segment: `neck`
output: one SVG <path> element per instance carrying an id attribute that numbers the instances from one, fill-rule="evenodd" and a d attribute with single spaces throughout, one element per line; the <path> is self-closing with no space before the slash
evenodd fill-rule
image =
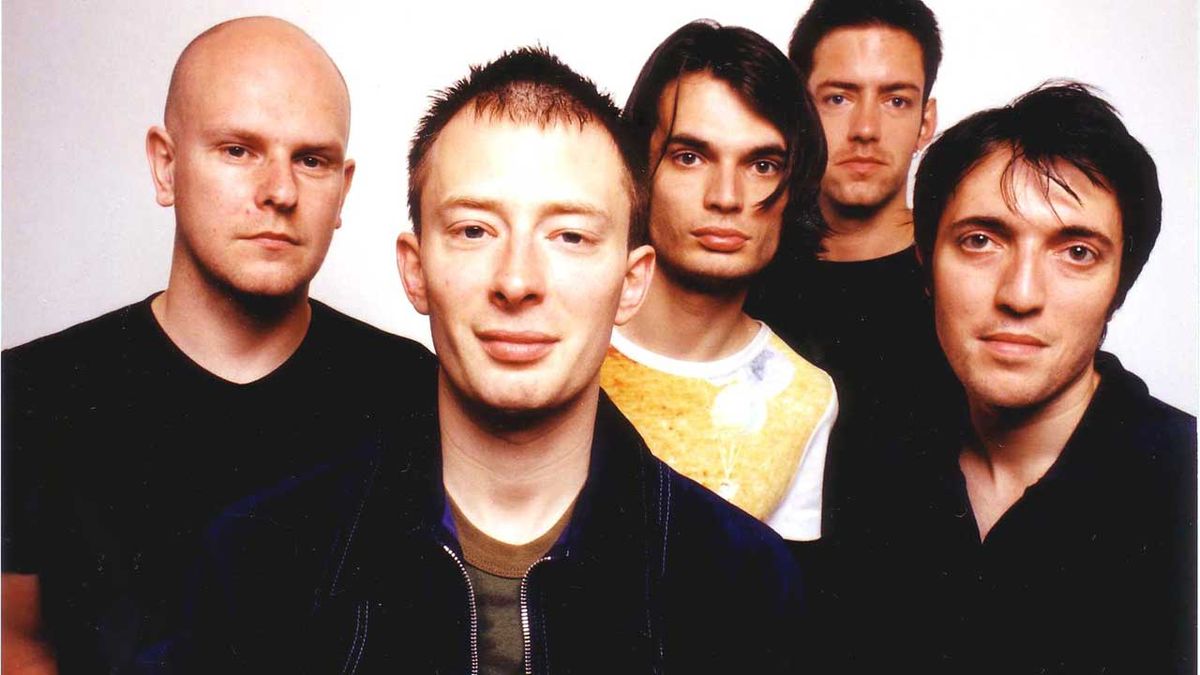
<path id="1" fill-rule="evenodd" d="M 974 433 L 974 444 L 967 450 L 976 452 L 994 478 L 1007 478 L 1007 482 L 1027 487 L 1040 479 L 1057 459 L 1082 418 L 1099 383 L 1099 374 L 1089 367 L 1082 376 L 1052 400 L 1041 405 L 1022 409 L 999 408 L 973 401 L 969 401 L 971 421 Z"/>
<path id="2" fill-rule="evenodd" d="M 829 227 L 829 232 L 822 242 L 825 250 L 821 257 L 826 260 L 838 262 L 848 262 L 872 260 L 896 253 L 910 246 L 914 240 L 912 214 L 906 205 L 904 192 L 900 192 L 885 204 L 875 209 L 841 206 L 833 203 L 823 194 L 819 199 L 821 211 Z"/>
<path id="3" fill-rule="evenodd" d="M 675 359 L 695 361 L 712 361 L 734 353 L 746 345 L 759 331 L 758 323 L 742 312 L 748 291 L 744 285 L 726 293 L 690 288 L 677 282 L 666 273 L 655 274 L 643 305 L 636 315 L 621 331 L 624 336 L 646 349 Z"/>
<path id="4" fill-rule="evenodd" d="M 311 317 L 311 308 L 307 300 L 307 288 L 288 298 L 248 299 L 216 288 L 210 283 L 200 280 L 173 264 L 167 289 L 152 301 L 151 308 L 156 319 L 172 342 L 186 355 L 206 370 L 223 379 L 237 383 L 247 383 L 260 379 L 282 365 L 297 349 L 307 333 Z"/>
<path id="5" fill-rule="evenodd" d="M 576 498 L 587 478 L 599 393 L 599 386 L 592 386 L 576 400 L 556 411 L 523 416 L 481 413 L 476 406 L 467 402 L 451 387 L 443 370 L 439 377 L 438 394 L 443 466 L 443 481 L 446 490 L 471 523 L 492 538 L 512 544 L 522 544 L 536 539 L 552 527 Z"/>

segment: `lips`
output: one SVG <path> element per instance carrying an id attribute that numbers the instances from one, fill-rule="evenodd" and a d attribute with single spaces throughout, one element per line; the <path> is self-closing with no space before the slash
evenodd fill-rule
<path id="1" fill-rule="evenodd" d="M 270 249 L 279 249 L 300 244 L 298 239 L 285 232 L 280 232 L 267 231 L 252 234 L 242 238 Z"/>
<path id="2" fill-rule="evenodd" d="M 714 252 L 727 253 L 735 252 L 745 246 L 751 237 L 736 228 L 718 227 L 703 227 L 692 231 L 691 233 L 703 247 Z"/>
<path id="3" fill-rule="evenodd" d="M 1036 353 L 1047 346 L 1045 342 L 1035 336 L 1023 333 L 997 332 L 987 334 L 980 338 L 988 349 L 997 355 L 1009 357 L 1017 357 L 1028 356 Z"/>
<path id="4" fill-rule="evenodd" d="M 886 162 L 880 158 L 868 156 L 852 156 L 837 160 L 836 165 L 843 167 L 855 173 L 869 173 L 881 167 L 886 166 Z"/>
<path id="5" fill-rule="evenodd" d="M 529 331 L 486 330 L 475 332 L 485 351 L 495 360 L 503 363 L 518 364 L 534 362 L 540 360 L 551 352 L 558 341 L 556 337 L 541 332 Z"/>

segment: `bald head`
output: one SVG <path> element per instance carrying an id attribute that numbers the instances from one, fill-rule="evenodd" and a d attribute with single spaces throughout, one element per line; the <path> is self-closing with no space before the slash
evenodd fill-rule
<path id="1" fill-rule="evenodd" d="M 306 83 L 303 93 L 312 92 L 324 104 L 338 108 L 337 112 L 345 118 L 346 132 L 348 137 L 350 103 L 348 90 L 340 71 L 322 47 L 305 32 L 289 22 L 273 17 L 260 16 L 234 19 L 213 26 L 192 40 L 179 56 L 172 73 L 164 113 L 164 125 L 173 134 L 180 129 L 198 101 L 210 91 L 213 84 L 251 74 L 274 73 L 286 76 L 286 80 L 299 80 Z"/>

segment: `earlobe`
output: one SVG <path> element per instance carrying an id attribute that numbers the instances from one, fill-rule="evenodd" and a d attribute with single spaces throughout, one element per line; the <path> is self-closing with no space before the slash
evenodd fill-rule
<path id="1" fill-rule="evenodd" d="M 148 130 L 146 138 L 146 153 L 155 187 L 157 204 L 164 207 L 173 206 L 175 202 L 174 185 L 174 142 L 167 130 L 163 127 L 155 126 Z"/>
<path id="2" fill-rule="evenodd" d="M 420 242 L 417 236 L 411 232 L 402 232 L 397 239 L 397 265 L 406 294 L 414 309 L 424 315 L 428 315 L 429 309 L 423 268 L 420 258 Z"/>
<path id="3" fill-rule="evenodd" d="M 917 150 L 923 150 L 932 140 L 937 128 L 937 100 L 931 97 L 926 101 L 922 115 L 922 121 L 918 139 Z"/>
<path id="4" fill-rule="evenodd" d="M 625 275 L 618 309 L 614 322 L 618 326 L 623 325 L 633 318 L 645 299 L 653 277 L 655 262 L 655 251 L 650 245 L 643 245 L 629 252 L 627 268 Z"/>

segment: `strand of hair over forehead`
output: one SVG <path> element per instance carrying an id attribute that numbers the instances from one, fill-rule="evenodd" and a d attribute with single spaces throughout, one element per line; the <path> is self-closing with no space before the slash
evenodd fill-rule
<path id="1" fill-rule="evenodd" d="M 1015 209 L 1017 200 L 1012 178 L 1019 163 L 1032 167 L 1042 178 L 1043 194 L 1049 199 L 1051 184 L 1056 185 L 1078 202 L 1082 200 L 1063 176 L 1059 166 L 1062 161 L 1068 162 L 1086 176 L 1092 184 L 1107 191 L 1111 190 L 1101 171 L 1081 146 L 1091 137 L 1096 126 L 1111 126 L 1113 122 L 1125 129 L 1116 118 L 1117 112 L 1113 106 L 1097 95 L 1097 89 L 1087 84 L 1071 81 L 1051 80 L 1026 93 L 1003 108 L 1009 114 L 995 120 L 999 137 L 1021 138 L 1021 144 L 1010 149 L 1012 153 L 1001 179 L 1003 197 L 1008 206 Z"/>

